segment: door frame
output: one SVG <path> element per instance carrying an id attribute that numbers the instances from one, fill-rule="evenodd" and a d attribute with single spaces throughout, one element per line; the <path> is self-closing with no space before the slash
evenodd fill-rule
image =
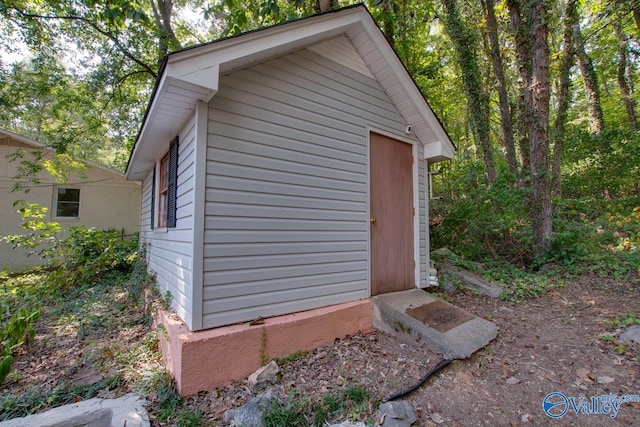
<path id="1" fill-rule="evenodd" d="M 420 254 L 420 209 L 419 172 L 418 141 L 398 134 L 383 130 L 373 126 L 367 125 L 366 130 L 366 160 L 367 210 L 367 270 L 368 292 L 370 297 L 372 292 L 371 279 L 371 224 L 369 220 L 371 217 L 371 189 L 370 146 L 371 134 L 374 133 L 405 143 L 410 144 L 412 148 L 413 163 L 412 168 L 413 202 L 414 209 L 413 232 L 414 259 L 415 263 L 414 270 L 414 286 L 420 289 L 420 267 L 421 263 Z"/>

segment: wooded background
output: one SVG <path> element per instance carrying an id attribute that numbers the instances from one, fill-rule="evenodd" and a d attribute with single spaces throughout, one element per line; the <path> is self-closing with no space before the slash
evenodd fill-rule
<path id="1" fill-rule="evenodd" d="M 640 243 L 640 144 L 636 113 L 640 26 L 640 0 L 615 1 L 539 0 L 469 1 L 369 0 L 365 3 L 459 149 L 453 161 L 435 165 L 443 173 L 434 177 L 434 194 L 442 198 L 431 201 L 432 247 L 447 246 L 469 258 L 503 260 L 528 268 L 537 268 L 548 262 L 572 263 L 614 252 L 639 269 L 638 250 Z M 58 152 L 58 162 L 47 167 L 65 169 L 80 159 L 89 159 L 124 170 L 163 56 L 174 50 L 356 2 L 332 0 L 45 0 L 0 0 L 0 33 L 3 39 L 0 60 L 0 125 L 45 143 Z M 33 169 L 25 166 L 22 178 L 27 179 Z"/>

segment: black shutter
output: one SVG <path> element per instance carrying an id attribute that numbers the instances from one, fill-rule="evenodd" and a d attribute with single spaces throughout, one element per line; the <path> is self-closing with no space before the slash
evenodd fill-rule
<path id="1" fill-rule="evenodd" d="M 178 155 L 178 139 L 177 137 L 170 143 L 169 154 L 169 162 L 167 196 L 167 216 L 166 227 L 176 227 L 176 211 L 177 207 L 176 203 L 177 177 Z"/>
<path id="2" fill-rule="evenodd" d="M 152 177 L 151 201 L 151 210 L 150 227 L 153 231 L 155 224 L 155 202 L 156 182 L 155 184 L 156 178 L 156 169 L 154 165 L 154 167 Z"/>

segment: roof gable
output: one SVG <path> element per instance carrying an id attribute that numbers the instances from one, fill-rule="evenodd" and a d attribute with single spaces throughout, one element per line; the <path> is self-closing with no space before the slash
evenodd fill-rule
<path id="1" fill-rule="evenodd" d="M 0 146 L 11 146 L 19 148 L 25 148 L 40 149 L 49 148 L 44 144 L 11 131 L 1 128 L 0 129 Z M 124 174 L 116 170 L 89 160 L 82 161 L 89 167 L 93 167 L 104 171 L 122 178 Z"/>
<path id="2" fill-rule="evenodd" d="M 132 180 L 142 180 L 153 166 L 157 157 L 193 113 L 198 102 L 208 102 L 217 93 L 220 76 L 304 48 L 308 48 L 320 54 L 376 79 L 396 106 L 418 140 L 425 145 L 425 157 L 432 162 L 451 158 L 455 150 L 453 143 L 396 54 L 364 6 L 358 5 L 275 26 L 179 51 L 168 55 L 163 63 L 136 142 L 127 166 L 126 177 Z"/>

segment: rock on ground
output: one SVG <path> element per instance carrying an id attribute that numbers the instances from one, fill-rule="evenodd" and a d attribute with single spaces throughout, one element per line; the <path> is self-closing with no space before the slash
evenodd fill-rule
<path id="1" fill-rule="evenodd" d="M 12 420 L 0 422 L 0 427 L 45 427 L 68 426 L 83 426 L 146 427 L 150 425 L 148 414 L 143 405 L 145 401 L 135 394 L 131 393 L 116 399 L 105 399 L 95 398 L 73 404 L 61 406 L 42 413 Z"/>
<path id="2" fill-rule="evenodd" d="M 248 385 L 252 388 L 274 381 L 279 371 L 279 368 L 275 361 L 272 361 L 266 365 L 261 367 L 255 372 L 248 377 Z"/>
<path id="3" fill-rule="evenodd" d="M 415 412 L 411 404 L 407 401 L 389 401 L 381 404 L 376 414 L 376 418 L 382 427 L 409 427 L 418 420 L 417 419 Z"/>
<path id="4" fill-rule="evenodd" d="M 264 426 L 263 416 L 266 410 L 274 406 L 279 400 L 273 390 L 268 390 L 267 392 L 253 398 L 244 405 L 238 408 L 225 411 L 223 415 L 223 424 L 235 427 L 243 427 L 245 426 L 260 427 Z"/>
<path id="5" fill-rule="evenodd" d="M 619 340 L 622 342 L 632 342 L 640 343 L 640 325 L 631 325 L 624 330 L 619 336 Z"/>

